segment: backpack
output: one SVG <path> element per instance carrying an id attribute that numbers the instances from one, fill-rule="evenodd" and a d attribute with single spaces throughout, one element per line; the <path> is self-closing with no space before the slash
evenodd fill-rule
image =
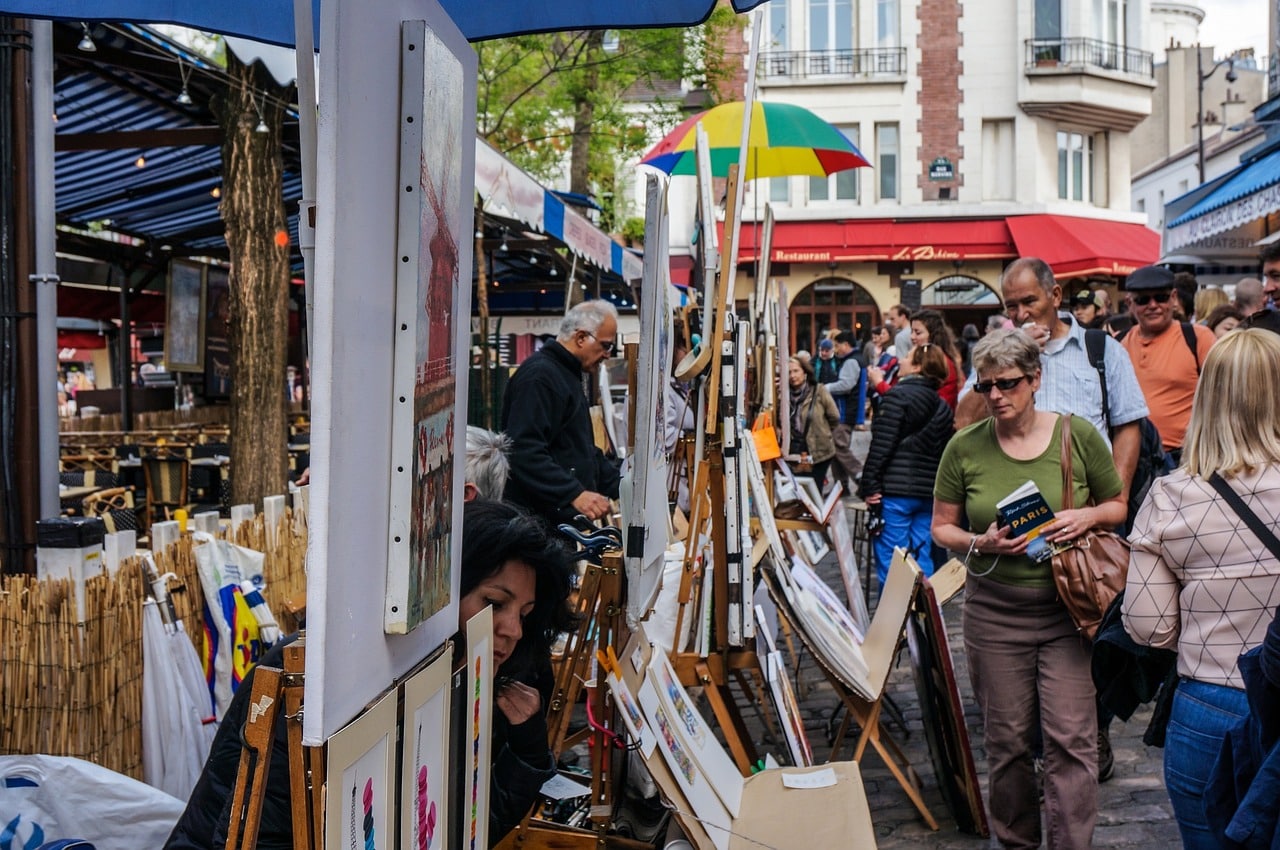
<path id="1" fill-rule="evenodd" d="M 1125 529 L 1129 529 L 1155 478 L 1165 475 L 1173 469 L 1172 459 L 1164 449 L 1158 430 L 1148 417 L 1138 420 L 1140 435 L 1140 447 L 1128 499 Z M 1086 351 L 1090 363 L 1098 373 L 1101 389 L 1103 414 L 1109 434 L 1112 432 L 1107 381 L 1105 371 L 1105 353 L 1106 331 L 1099 329 L 1086 329 L 1085 333 Z M 1181 325 L 1185 341 L 1195 357 L 1197 376 L 1201 367 L 1193 326 L 1184 321 Z"/>

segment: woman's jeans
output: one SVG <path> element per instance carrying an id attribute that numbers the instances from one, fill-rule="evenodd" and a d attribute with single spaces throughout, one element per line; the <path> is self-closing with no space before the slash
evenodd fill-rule
<path id="1" fill-rule="evenodd" d="M 900 547 L 912 555 L 925 576 L 932 576 L 935 569 L 931 531 L 933 500 L 922 498 L 883 496 L 882 503 L 883 530 L 874 543 L 877 573 L 881 587 L 884 586 L 895 547 Z"/>
<path id="2" fill-rule="evenodd" d="M 1178 683 L 1167 729 L 1164 751 L 1164 780 L 1181 833 L 1184 848 L 1188 850 L 1215 850 L 1219 845 L 1208 825 L 1203 806 L 1204 794 L 1210 771 L 1217 758 L 1226 731 L 1249 713 L 1245 690 L 1183 678 Z"/>

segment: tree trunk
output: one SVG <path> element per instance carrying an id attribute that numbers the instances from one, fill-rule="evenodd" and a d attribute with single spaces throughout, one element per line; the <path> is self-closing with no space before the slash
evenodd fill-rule
<path id="1" fill-rule="evenodd" d="M 281 129 L 285 91 L 275 84 L 259 62 L 247 67 L 228 50 L 228 70 L 235 82 L 214 106 L 224 133 L 222 152 L 223 178 L 221 210 L 231 260 L 229 330 L 231 366 L 231 475 L 233 504 L 261 504 L 263 497 L 285 493 L 287 478 L 286 377 L 287 299 L 290 273 L 288 233 L 282 191 Z M 268 132 L 256 131 L 263 122 Z"/>
<path id="2" fill-rule="evenodd" d="M 586 70 L 587 78 L 576 97 L 570 168 L 570 191 L 586 195 L 590 194 L 590 144 L 595 112 L 595 96 L 599 74 L 597 62 L 591 62 Z M 588 48 L 586 52 L 588 60 L 600 58 L 603 54 L 604 30 L 594 30 L 588 34 Z"/>

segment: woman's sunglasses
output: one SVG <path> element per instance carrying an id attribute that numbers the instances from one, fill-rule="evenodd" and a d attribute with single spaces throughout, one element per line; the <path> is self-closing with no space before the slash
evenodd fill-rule
<path id="1" fill-rule="evenodd" d="M 982 381 L 976 382 L 973 386 L 973 390 L 981 395 L 989 395 L 993 388 L 998 388 L 1003 392 L 1007 392 L 1015 388 L 1022 382 L 1030 378 L 1026 375 L 1022 375 L 1014 378 L 999 379 L 988 381 Z"/>
<path id="2" fill-rule="evenodd" d="M 1150 303 L 1153 299 L 1158 303 L 1167 303 L 1172 296 L 1171 292 L 1166 291 L 1164 292 L 1157 292 L 1131 295 L 1132 302 L 1139 306 L 1144 306 Z"/>

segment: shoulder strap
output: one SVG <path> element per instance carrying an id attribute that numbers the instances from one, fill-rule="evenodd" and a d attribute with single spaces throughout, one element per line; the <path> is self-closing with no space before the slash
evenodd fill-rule
<path id="1" fill-rule="evenodd" d="M 1105 367 L 1105 345 L 1108 334 L 1102 329 L 1085 329 L 1085 342 L 1087 355 L 1090 363 L 1098 373 L 1101 389 L 1102 410 L 1108 432 L 1111 432 L 1111 419 L 1110 415 L 1108 389 Z"/>
<path id="2" fill-rule="evenodd" d="M 1073 500 L 1074 486 L 1072 464 L 1071 421 L 1071 415 L 1060 415 L 1059 420 L 1060 429 L 1061 463 L 1063 476 L 1062 510 L 1070 510 L 1074 507 Z"/>
<path id="3" fill-rule="evenodd" d="M 1240 518 L 1244 520 L 1250 529 L 1278 560 L 1280 560 L 1280 542 L 1275 535 L 1246 504 L 1241 496 L 1236 493 L 1219 473 L 1215 472 L 1208 481 L 1214 488 L 1231 506 Z"/>
<path id="4" fill-rule="evenodd" d="M 1181 322 L 1181 327 L 1185 342 L 1193 354 L 1195 360 L 1197 375 L 1199 376 L 1201 369 L 1200 356 L 1198 350 L 1198 342 L 1193 324 L 1186 322 Z"/>

